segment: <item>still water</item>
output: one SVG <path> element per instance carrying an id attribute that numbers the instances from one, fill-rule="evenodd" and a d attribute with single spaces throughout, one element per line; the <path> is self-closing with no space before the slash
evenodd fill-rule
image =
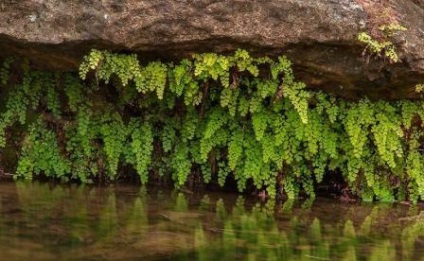
<path id="1" fill-rule="evenodd" d="M 205 260 L 424 260 L 424 213 L 422 207 L 411 207 L 404 205 L 348 204 L 328 199 L 298 202 L 289 201 L 279 204 L 269 201 L 265 203 L 231 194 L 209 194 L 197 195 L 159 189 L 127 186 L 107 187 L 57 186 L 39 183 L 16 183 L 2 182 L 0 186 L 0 260 Z"/>

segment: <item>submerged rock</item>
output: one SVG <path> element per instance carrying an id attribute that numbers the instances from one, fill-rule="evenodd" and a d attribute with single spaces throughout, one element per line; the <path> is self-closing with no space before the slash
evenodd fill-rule
<path id="1" fill-rule="evenodd" d="M 51 70 L 76 70 L 83 56 L 92 48 L 139 53 L 142 60 L 158 59 L 171 60 L 189 56 L 195 52 L 226 52 L 244 48 L 256 55 L 273 55 L 286 54 L 295 64 L 297 77 L 305 82 L 312 88 L 320 88 L 348 98 L 364 97 L 394 99 L 421 97 L 413 91 L 415 85 L 424 81 L 424 0 L 380 1 L 386 9 L 370 12 L 367 8 L 367 0 L 274 0 L 262 1 L 240 0 L 227 1 L 205 0 L 192 1 L 174 0 L 95 0 L 91 1 L 83 0 L 68 1 L 60 0 L 5 0 L 0 5 L 0 55 L 20 54 L 30 57 L 38 66 Z M 374 16 L 379 16 L 387 9 L 399 19 L 399 23 L 408 29 L 391 39 L 396 45 L 400 63 L 391 63 L 383 57 L 374 57 L 363 53 L 365 46 L 357 40 L 357 34 L 370 30 Z"/>

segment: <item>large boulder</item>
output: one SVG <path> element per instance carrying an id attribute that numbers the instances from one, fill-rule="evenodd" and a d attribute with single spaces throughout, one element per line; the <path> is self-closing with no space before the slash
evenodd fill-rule
<path id="1" fill-rule="evenodd" d="M 376 0 L 385 9 L 371 8 L 369 0 L 203 0 L 3 0 L 0 4 L 0 55 L 20 54 L 28 57 L 38 66 L 51 70 L 76 70 L 83 56 L 92 48 L 139 53 L 141 59 L 149 60 L 154 59 L 171 60 L 189 56 L 193 53 L 210 51 L 223 53 L 244 47 L 255 55 L 273 55 L 286 54 L 295 63 L 296 75 L 312 88 L 320 88 L 348 98 L 362 97 L 396 99 L 421 97 L 414 90 L 415 85 L 424 81 L 424 0 L 404 0 L 400 1 Z M 364 51 L 365 46 L 356 39 L 359 32 L 368 32 L 377 18 L 387 11 L 398 18 L 400 24 L 409 29 L 390 39 L 397 46 L 400 62 L 391 64 L 387 58 L 376 56 Z"/>

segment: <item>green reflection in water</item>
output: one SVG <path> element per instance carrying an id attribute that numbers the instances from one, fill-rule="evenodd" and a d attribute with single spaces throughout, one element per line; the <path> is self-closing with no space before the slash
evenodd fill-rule
<path id="1" fill-rule="evenodd" d="M 80 186 L 55 186 L 37 183 L 0 183 L 0 250 L 4 260 L 106 260 L 153 260 L 162 259 L 185 260 L 391 260 L 424 260 L 424 215 L 418 207 L 411 208 L 400 205 L 349 205 L 329 200 L 318 199 L 314 203 L 288 201 L 280 205 L 270 201 L 264 204 L 233 195 L 221 194 L 211 194 L 202 196 L 188 195 L 180 192 L 132 187 L 91 188 Z"/>

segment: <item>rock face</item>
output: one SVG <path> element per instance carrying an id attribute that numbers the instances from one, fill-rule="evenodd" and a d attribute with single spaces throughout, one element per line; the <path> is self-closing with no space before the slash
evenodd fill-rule
<path id="1" fill-rule="evenodd" d="M 21 54 L 29 57 L 38 66 L 53 70 L 76 70 L 83 56 L 92 48 L 139 53 L 141 59 L 178 59 L 196 52 L 228 52 L 242 47 L 257 55 L 273 55 L 286 54 L 295 64 L 297 77 L 305 82 L 312 88 L 320 88 L 348 98 L 368 97 L 389 99 L 418 98 L 420 94 L 414 93 L 414 86 L 418 83 L 424 83 L 424 0 L 418 0 L 279 0 L 107 0 L 3 0 L 0 4 L 0 55 Z M 399 23 L 409 29 L 390 39 L 396 44 L 401 62 L 389 63 L 387 59 L 363 54 L 365 46 L 357 40 L 358 33 L 369 30 L 373 15 L 380 17 L 388 10 L 399 18 Z M 369 1 L 379 2 L 385 8 L 372 14 L 367 10 Z"/>

